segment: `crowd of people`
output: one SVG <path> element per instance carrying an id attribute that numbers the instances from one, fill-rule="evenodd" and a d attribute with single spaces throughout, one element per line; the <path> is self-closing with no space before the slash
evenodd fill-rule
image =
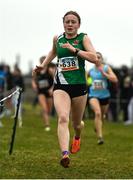
<path id="1" fill-rule="evenodd" d="M 15 65 L 13 71 L 10 70 L 10 66 L 6 64 L 0 64 L 0 99 L 1 101 L 4 97 L 8 96 L 13 93 L 16 89 L 17 88 L 21 88 L 24 93 L 25 87 L 24 82 L 24 78 L 21 71 L 17 65 Z M 0 127 L 3 127 L 2 120 L 3 116 L 8 115 L 6 116 L 10 116 L 12 115 L 14 118 L 17 108 L 17 103 L 18 93 L 14 93 L 12 97 L 6 99 L 6 101 L 2 101 L 0 104 Z M 18 116 L 19 123 L 19 127 L 22 127 L 22 99 L 21 101 Z M 13 112 L 14 114 L 13 116 L 12 114 Z"/>
<path id="2" fill-rule="evenodd" d="M 78 13 L 74 11 L 69 11 L 64 15 L 63 20 L 64 31 L 62 34 L 54 36 L 52 47 L 47 56 L 40 57 L 39 62 L 40 64 L 35 67 L 32 72 L 32 81 L 31 83 L 33 91 L 36 93 L 35 102 L 38 102 L 42 110 L 42 119 L 44 123 L 45 131 L 50 131 L 50 117 L 53 107 L 55 108 L 58 120 L 57 132 L 61 155 L 60 164 L 65 168 L 69 167 L 70 161 L 70 153 L 75 154 L 80 150 L 82 129 L 84 128 L 84 122 L 83 120 L 86 107 L 89 106 L 89 111 L 94 112 L 94 129 L 96 133 L 98 146 L 104 144 L 103 131 L 103 121 L 105 118 L 117 123 L 119 118 L 118 115 L 121 109 L 123 112 L 123 120 L 125 125 L 133 124 L 133 75 L 125 65 L 120 69 L 116 69 L 105 63 L 102 53 L 95 50 L 89 37 L 86 33 L 78 33 L 81 23 L 81 19 Z M 8 65 L 5 66 L 0 66 L 0 98 L 1 100 L 4 96 L 5 87 L 8 92 L 18 85 L 24 90 L 24 80 L 20 69 L 15 65 L 14 70 L 12 74 Z M 70 136 L 69 123 L 71 119 L 74 132 L 73 138 L 70 146 Z M 95 64 L 87 73 L 85 69 L 85 61 Z M 10 98 L 6 103 L 10 114 L 11 103 L 12 103 Z M 22 126 L 22 116 L 20 110 L 19 117 L 20 126 Z M 1 103 L 0 110 L 0 115 L 2 118 L 3 109 Z M 57 56 L 57 63 L 55 64 L 51 61 Z M 4 85 L 6 81 L 7 86 Z"/>

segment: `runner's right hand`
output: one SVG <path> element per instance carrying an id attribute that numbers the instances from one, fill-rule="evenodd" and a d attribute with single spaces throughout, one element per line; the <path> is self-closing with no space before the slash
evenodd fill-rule
<path id="1" fill-rule="evenodd" d="M 33 68 L 32 75 L 34 77 L 35 77 L 37 72 L 39 72 L 44 68 L 41 66 L 37 66 L 37 64 L 34 70 Z"/>

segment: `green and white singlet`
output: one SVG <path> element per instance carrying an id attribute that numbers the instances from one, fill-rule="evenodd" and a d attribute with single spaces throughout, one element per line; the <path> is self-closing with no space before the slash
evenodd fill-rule
<path id="1" fill-rule="evenodd" d="M 85 59 L 75 55 L 75 53 L 71 52 L 66 48 L 62 48 L 62 45 L 65 43 L 69 42 L 73 47 L 78 48 L 82 50 L 85 50 L 83 46 L 83 37 L 87 34 L 81 33 L 77 35 L 77 37 L 71 39 L 67 39 L 65 36 L 65 34 L 60 35 L 57 40 L 56 49 L 58 61 L 57 62 L 57 70 L 54 81 L 55 84 L 66 84 L 70 85 L 79 84 L 86 84 L 85 71 Z"/>

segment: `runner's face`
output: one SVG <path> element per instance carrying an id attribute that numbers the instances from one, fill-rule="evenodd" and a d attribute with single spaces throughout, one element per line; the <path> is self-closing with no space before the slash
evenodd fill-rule
<path id="1" fill-rule="evenodd" d="M 64 23 L 64 28 L 66 35 L 68 35 L 72 36 L 76 35 L 78 30 L 80 26 L 79 22 L 77 17 L 73 15 L 67 15 L 64 20 L 63 25 Z"/>
<path id="2" fill-rule="evenodd" d="M 98 52 L 97 54 L 97 58 L 99 59 L 99 63 L 97 63 L 96 67 L 97 65 L 97 67 L 101 65 L 103 61 L 101 56 Z"/>

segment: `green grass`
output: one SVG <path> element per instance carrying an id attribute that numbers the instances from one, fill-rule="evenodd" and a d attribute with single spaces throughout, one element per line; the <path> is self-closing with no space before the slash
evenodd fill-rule
<path id="1" fill-rule="evenodd" d="M 125 126 L 121 123 L 117 123 L 105 122 L 104 127 L 104 132 L 105 144 L 100 146 L 96 144 L 97 140 L 93 128 L 93 121 L 86 120 L 84 130 L 82 134 L 82 143 L 80 152 L 74 155 L 70 155 L 71 159 L 71 164 L 69 168 L 65 169 L 59 165 L 60 156 L 60 151 L 57 136 L 57 122 L 56 118 L 51 120 L 51 124 L 52 128 L 50 132 L 45 132 L 39 111 L 40 112 L 39 108 L 33 109 L 30 105 L 26 105 L 23 120 L 23 128 L 17 128 L 13 152 L 10 156 L 8 152 L 10 144 L 13 124 L 13 119 L 7 118 L 3 119 L 4 128 L 0 128 L 0 178 L 5 179 L 58 179 L 115 179 L 129 179 L 133 178 L 133 126 Z M 71 131 L 71 139 L 73 135 L 73 130 L 70 125 Z"/>

